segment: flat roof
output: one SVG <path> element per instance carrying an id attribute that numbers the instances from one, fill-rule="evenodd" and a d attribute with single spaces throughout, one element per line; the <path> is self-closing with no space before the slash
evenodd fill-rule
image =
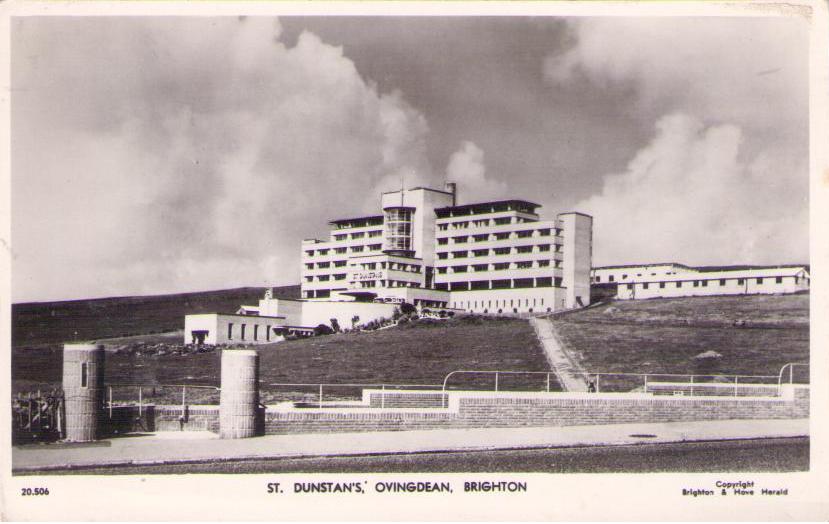
<path id="1" fill-rule="evenodd" d="M 383 215 L 373 215 L 369 216 L 340 219 L 327 222 L 332 225 L 341 224 L 348 224 L 358 222 L 364 222 L 380 220 L 381 222 L 383 219 Z"/>
<path id="2" fill-rule="evenodd" d="M 638 264 L 620 265 L 604 266 L 600 266 L 592 268 L 593 270 L 608 269 L 617 269 L 638 268 L 642 268 L 660 266 L 675 266 L 684 268 L 689 269 L 697 269 L 680 263 L 672 262 L 658 262 L 656 263 Z"/>
<path id="3" fill-rule="evenodd" d="M 456 212 L 460 213 L 469 212 L 474 212 L 469 214 L 473 214 L 477 210 L 483 212 L 491 212 L 491 208 L 501 208 L 518 207 L 529 208 L 530 212 L 534 213 L 536 208 L 541 207 L 541 205 L 529 201 L 516 199 L 503 200 L 451 206 L 436 208 L 435 211 L 438 216 L 442 215 L 446 216 L 451 212 Z"/>

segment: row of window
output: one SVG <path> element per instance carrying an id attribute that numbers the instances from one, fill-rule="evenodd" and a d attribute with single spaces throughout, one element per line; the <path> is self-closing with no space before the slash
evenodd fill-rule
<path id="1" fill-rule="evenodd" d="M 544 298 L 536 299 L 538 298 L 508 299 L 486 300 L 472 300 L 451 302 L 449 307 L 460 309 L 473 309 L 486 308 L 483 312 L 496 311 L 501 313 L 508 308 L 515 308 L 522 307 L 522 302 L 524 307 L 543 307 L 545 304 Z M 517 310 L 512 311 L 517 313 Z"/>
<path id="2" fill-rule="evenodd" d="M 505 225 L 523 223 L 528 223 L 537 222 L 534 220 L 522 217 L 511 216 L 511 217 L 486 218 L 446 223 L 438 223 L 437 226 L 440 231 L 464 229 L 471 227 L 487 227 L 491 225 Z"/>
<path id="3" fill-rule="evenodd" d="M 416 282 L 389 280 L 372 280 L 370 281 L 363 281 L 359 283 L 361 288 L 376 288 L 374 287 L 389 288 L 402 287 L 417 288 L 421 287 L 420 283 Z"/>
<path id="4" fill-rule="evenodd" d="M 228 323 L 227 330 L 227 336 L 228 340 L 233 340 L 234 334 L 234 323 Z M 258 341 L 260 333 L 260 325 L 254 323 L 253 328 L 253 341 Z M 247 324 L 240 324 L 240 340 L 246 340 L 247 328 Z M 265 332 L 266 341 L 271 341 L 271 332 L 272 326 L 268 325 L 261 331 Z"/>
<path id="5" fill-rule="evenodd" d="M 435 289 L 446 291 L 467 291 L 529 288 L 561 287 L 562 280 L 561 277 L 539 277 L 537 278 L 523 278 L 491 280 L 484 280 L 444 283 L 435 283 Z"/>
<path id="6" fill-rule="evenodd" d="M 366 251 L 382 251 L 382 244 L 370 244 L 366 245 L 333 248 L 333 253 L 338 254 L 345 254 L 349 252 L 354 253 L 360 253 Z M 315 252 L 319 256 L 324 256 L 328 255 L 331 248 L 326 249 L 312 250 L 306 250 L 305 253 L 309 258 L 315 256 Z"/>
<path id="7" fill-rule="evenodd" d="M 601 275 L 597 275 L 592 277 L 592 281 L 596 283 L 601 283 Z M 615 282 L 615 275 L 609 275 L 608 282 Z M 621 274 L 621 279 L 623 280 L 627 279 L 629 275 L 625 274 Z M 670 275 L 675 275 L 677 272 L 667 272 L 663 274 L 667 276 Z M 656 276 L 658 273 L 652 272 L 649 276 Z M 643 275 L 639 273 L 635 276 L 640 277 Z"/>
<path id="8" fill-rule="evenodd" d="M 421 266 L 416 264 L 410 264 L 399 262 L 390 261 L 390 262 L 381 261 L 383 262 L 367 262 L 359 264 L 360 268 L 366 270 L 375 270 L 379 268 L 406 272 L 419 273 L 421 272 Z"/>
<path id="9" fill-rule="evenodd" d="M 560 261 L 540 260 L 536 261 L 525 261 L 509 262 L 489 264 L 479 264 L 438 267 L 437 270 L 438 274 L 447 274 L 447 270 L 451 269 L 453 273 L 463 273 L 468 271 L 479 272 L 492 270 L 497 271 L 513 269 L 530 269 L 535 267 L 540 268 L 549 267 L 552 265 L 556 268 L 560 267 Z"/>
<path id="10" fill-rule="evenodd" d="M 520 254 L 524 254 L 536 252 L 561 252 L 561 247 L 558 245 L 553 246 L 549 244 L 535 245 L 531 245 L 511 247 L 500 247 L 489 249 L 484 249 L 466 250 L 447 252 L 436 252 L 438 260 L 448 260 L 451 253 L 453 259 L 472 257 L 485 257 L 491 254 L 498 255 L 508 255 L 512 253 Z"/>
<path id="11" fill-rule="evenodd" d="M 334 234 L 333 237 L 334 241 L 343 241 L 349 238 L 354 239 L 359 239 L 367 237 L 369 238 L 373 238 L 382 236 L 383 230 L 372 230 L 367 232 L 356 232 L 348 234 L 346 233 L 342 233 Z"/>
<path id="12" fill-rule="evenodd" d="M 485 242 L 492 240 L 502 240 L 526 238 L 531 238 L 535 236 L 541 237 L 552 236 L 553 230 L 549 228 L 542 229 L 524 230 L 512 232 L 507 232 L 487 233 L 468 235 L 462 235 L 451 237 L 441 237 L 437 238 L 437 245 L 447 245 L 451 242 L 453 244 L 457 244 Z M 561 233 L 561 230 L 556 229 L 555 233 L 558 237 Z"/>
<path id="13" fill-rule="evenodd" d="M 685 281 L 685 283 L 691 283 L 693 287 L 708 287 L 709 280 L 694 280 L 692 281 Z M 764 277 L 758 277 L 754 279 L 757 285 L 762 285 L 764 282 Z M 783 276 L 774 277 L 776 284 L 783 284 Z M 735 280 L 733 279 L 719 279 L 719 286 L 726 286 L 727 280 Z M 676 288 L 683 288 L 683 281 L 678 281 L 674 283 Z M 744 285 L 747 279 L 737 279 L 737 285 Z M 666 288 L 666 282 L 659 282 L 659 288 L 662 289 Z M 649 289 L 649 283 L 641 283 L 642 289 Z M 627 285 L 627 289 L 632 290 L 635 284 L 631 283 Z"/>

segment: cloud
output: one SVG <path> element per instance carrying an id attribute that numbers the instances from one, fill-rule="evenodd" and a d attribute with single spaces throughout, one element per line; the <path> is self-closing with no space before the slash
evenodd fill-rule
<path id="1" fill-rule="evenodd" d="M 68 18 L 15 20 L 13 134 L 13 191 L 14 299 L 67 298 L 298 282 L 299 240 L 322 233 L 333 214 L 376 212 L 377 192 L 403 172 L 431 181 L 434 175 L 425 154 L 426 118 L 398 92 L 384 93 L 362 76 L 340 47 L 329 45 L 311 32 L 302 33 L 292 47 L 281 41 L 279 21 L 261 18 L 70 19 Z"/>
<path id="2" fill-rule="evenodd" d="M 705 125 L 699 120 L 683 114 L 665 116 L 656 125 L 655 134 L 649 144 L 638 152 L 623 172 L 607 175 L 599 193 L 579 203 L 577 208 L 593 215 L 595 220 L 594 243 L 599 264 L 676 260 L 693 264 L 750 262 L 755 263 L 804 262 L 808 257 L 808 210 L 799 194 L 791 191 L 786 181 L 776 173 L 777 167 L 769 157 L 762 155 L 745 161 L 742 152 L 743 131 L 732 125 Z"/>
<path id="3" fill-rule="evenodd" d="M 484 152 L 477 145 L 470 141 L 464 141 L 459 149 L 452 154 L 446 169 L 446 179 L 457 184 L 460 203 L 473 203 L 495 199 L 504 198 L 507 190 L 507 184 L 503 181 L 487 178 L 484 160 Z"/>
<path id="4" fill-rule="evenodd" d="M 548 56 L 543 64 L 546 81 L 556 89 L 610 92 L 624 94 L 631 117 L 656 126 L 655 134 L 632 155 L 627 166 L 607 174 L 593 196 L 575 206 L 596 215 L 595 261 L 600 264 L 631 263 L 670 259 L 692 263 L 776 263 L 808 260 L 808 36 L 805 22 L 796 18 L 677 18 L 586 18 L 569 24 L 571 46 Z"/>

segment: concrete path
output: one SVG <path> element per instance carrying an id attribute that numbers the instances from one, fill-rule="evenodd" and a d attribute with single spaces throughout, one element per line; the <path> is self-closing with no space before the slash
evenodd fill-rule
<path id="1" fill-rule="evenodd" d="M 17 473 L 102 466 L 144 465 L 322 456 L 336 456 L 425 452 L 617 445 L 695 441 L 807 436 L 809 432 L 809 419 L 795 420 L 751 420 L 557 427 L 462 429 L 384 432 L 277 435 L 235 440 L 220 440 L 217 435 L 207 432 L 170 432 L 117 438 L 86 445 L 41 445 L 14 447 L 12 451 L 13 471 Z"/>
<path id="2" fill-rule="evenodd" d="M 559 340 L 553 324 L 550 320 L 545 318 L 531 317 L 530 322 L 534 329 L 538 338 L 541 342 L 548 361 L 565 391 L 585 392 L 588 388 L 585 376 L 585 370 L 581 368 L 563 346 Z"/>

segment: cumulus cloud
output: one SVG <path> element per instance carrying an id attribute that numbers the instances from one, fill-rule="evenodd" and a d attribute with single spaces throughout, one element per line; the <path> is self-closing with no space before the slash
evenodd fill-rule
<path id="1" fill-rule="evenodd" d="M 692 263 L 772 263 L 808 260 L 808 107 L 807 32 L 803 20 L 778 18 L 737 20 L 728 18 L 623 19 L 595 18 L 570 23 L 572 45 L 566 50 L 549 55 L 544 64 L 545 79 L 558 89 L 580 89 L 586 85 L 603 90 L 629 94 L 631 116 L 655 123 L 655 135 L 633 155 L 627 167 L 606 175 L 594 195 L 576 206 L 596 216 L 595 258 L 599 264 L 630 263 L 669 259 Z"/>
<path id="2" fill-rule="evenodd" d="M 600 193 L 579 203 L 578 208 L 592 214 L 596 219 L 594 241 L 605 260 L 625 262 L 677 260 L 694 264 L 747 262 L 764 263 L 805 261 L 803 249 L 808 243 L 807 210 L 798 194 L 791 191 L 785 180 L 772 171 L 766 156 L 745 160 L 741 156 L 742 131 L 733 125 L 705 125 L 697 119 L 681 114 L 663 117 L 656 125 L 655 137 L 630 162 L 625 171 L 606 176 Z"/>
<path id="3" fill-rule="evenodd" d="M 487 178 L 483 150 L 471 141 L 464 141 L 459 149 L 452 154 L 447 165 L 446 174 L 447 180 L 454 182 L 458 185 L 459 196 L 461 203 L 472 203 L 500 198 L 504 198 L 507 188 L 507 184 L 500 180 Z"/>
<path id="4" fill-rule="evenodd" d="M 305 31 L 292 47 L 281 41 L 279 22 L 265 18 L 63 19 L 16 19 L 14 23 L 13 190 L 14 299 L 67 298 L 247 285 L 298 283 L 299 240 L 320 234 L 333 214 L 376 212 L 376 193 L 404 172 L 428 181 L 434 176 L 425 155 L 426 118 L 398 92 L 384 93 L 362 76 L 342 50 Z"/>

